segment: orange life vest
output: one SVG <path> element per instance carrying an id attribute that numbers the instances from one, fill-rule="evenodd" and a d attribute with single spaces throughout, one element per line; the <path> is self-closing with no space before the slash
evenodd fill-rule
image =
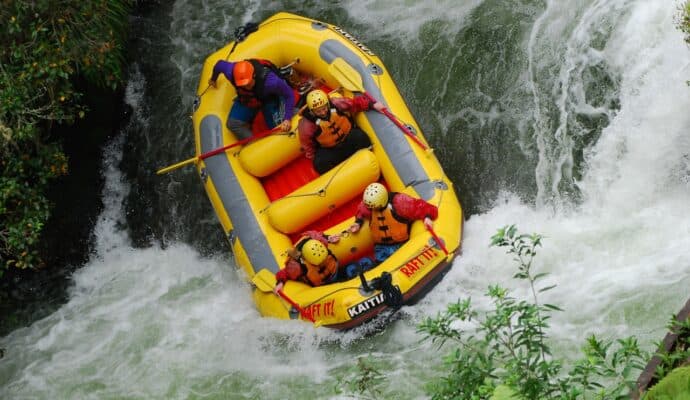
<path id="1" fill-rule="evenodd" d="M 325 283 L 333 277 L 337 271 L 338 267 L 338 262 L 334 255 L 330 251 L 325 261 L 320 265 L 314 265 L 303 259 L 299 260 L 303 267 L 303 270 L 306 269 L 306 273 L 302 276 L 305 282 L 314 286 L 319 286 Z"/>
<path id="2" fill-rule="evenodd" d="M 338 271 L 338 262 L 332 252 L 328 248 L 328 255 L 325 261 L 320 265 L 315 265 L 308 262 L 300 257 L 298 261 L 302 269 L 302 273 L 298 279 L 303 282 L 315 286 L 319 286 L 325 283 Z M 295 248 L 301 252 L 304 245 L 310 238 L 309 236 L 302 236 L 297 242 Z"/>
<path id="3" fill-rule="evenodd" d="M 410 223 L 395 215 L 390 200 L 386 207 L 380 210 L 371 210 L 370 227 L 373 240 L 375 244 L 394 244 L 407 241 L 409 238 Z"/>
<path id="4" fill-rule="evenodd" d="M 346 114 L 339 111 L 334 107 L 331 107 L 327 118 L 323 119 L 310 112 L 305 114 L 306 117 L 317 125 L 317 129 L 314 135 L 314 138 L 321 147 L 328 148 L 333 147 L 342 142 L 350 132 L 353 126 L 351 118 Z"/>

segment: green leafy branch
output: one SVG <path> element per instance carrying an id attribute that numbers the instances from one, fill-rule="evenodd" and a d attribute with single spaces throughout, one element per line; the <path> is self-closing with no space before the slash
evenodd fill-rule
<path id="1" fill-rule="evenodd" d="M 385 376 L 381 373 L 375 365 L 375 361 L 370 357 L 358 357 L 357 364 L 350 369 L 350 376 L 341 380 L 334 389 L 336 394 L 350 393 L 346 396 L 357 399 L 378 399 L 382 398 L 382 391 L 381 386 L 385 380 Z"/>
<path id="2" fill-rule="evenodd" d="M 649 356 L 640 350 L 636 339 L 628 338 L 613 342 L 600 340 L 593 336 L 589 337 L 583 349 L 584 358 L 575 362 L 566 374 L 564 366 L 570 364 L 553 356 L 547 337 L 551 313 L 561 311 L 557 305 L 539 303 L 537 294 L 554 289 L 555 285 L 539 287 L 539 282 L 548 274 L 532 272 L 534 258 L 542 242 L 542 236 L 519 234 L 515 226 L 507 226 L 499 230 L 491 239 L 492 246 L 505 247 L 519 266 L 514 278 L 527 281 L 531 287 L 532 301 L 519 300 L 510 296 L 508 290 L 496 285 L 489 287 L 487 295 L 493 302 L 493 309 L 481 314 L 473 309 L 470 299 L 461 300 L 448 306 L 447 310 L 434 318 L 426 318 L 417 329 L 438 346 L 452 343 L 451 350 L 443 359 L 449 373 L 431 385 L 432 398 L 487 399 L 497 393 L 497 389 L 506 389 L 521 399 L 624 399 L 635 387 L 635 378 Z"/>
<path id="3" fill-rule="evenodd" d="M 67 160 L 60 147 L 48 137 L 54 123 L 71 123 L 85 116 L 87 109 L 77 83 L 85 80 L 93 85 L 114 89 L 122 82 L 129 11 L 133 3 L 131 0 L 74 0 L 60 1 L 40 0 L 3 2 L 0 12 L 0 93 L 0 212 L 0 276 L 5 267 L 40 267 L 42 263 L 36 251 L 42 229 L 50 214 L 50 205 L 45 195 L 48 184 L 56 177 L 67 173 Z"/>

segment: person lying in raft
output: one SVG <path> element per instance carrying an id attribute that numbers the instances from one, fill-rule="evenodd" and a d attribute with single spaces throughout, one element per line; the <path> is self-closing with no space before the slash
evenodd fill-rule
<path id="1" fill-rule="evenodd" d="M 433 221 L 438 217 L 438 208 L 422 199 L 415 198 L 403 193 L 390 192 L 380 183 L 376 182 L 368 185 L 363 192 L 363 198 L 357 209 L 355 222 L 347 229 L 352 233 L 359 232 L 364 220 L 368 220 L 371 233 L 374 244 L 374 260 L 365 257 L 354 263 L 347 265 L 344 272 L 347 278 L 352 278 L 360 272 L 358 266 L 361 267 L 361 273 L 386 260 L 408 240 L 412 222 L 422 219 L 427 228 L 433 228 Z"/>
<path id="2" fill-rule="evenodd" d="M 216 89 L 218 76 L 222 73 L 235 88 L 237 95 L 234 100 L 226 123 L 227 127 L 239 140 L 248 138 L 252 136 L 251 124 L 258 112 L 262 109 L 265 122 L 269 128 L 279 127 L 280 131 L 287 132 L 291 129 L 291 120 L 294 114 L 295 101 L 293 91 L 289 84 L 281 75 L 277 67 L 268 60 L 250 59 L 237 62 L 217 61 L 213 68 L 213 72 L 208 84 Z"/>
<path id="3" fill-rule="evenodd" d="M 352 115 L 358 112 L 374 109 L 380 111 L 385 108 L 382 103 L 369 101 L 367 97 L 360 95 L 352 98 L 329 96 L 324 91 L 317 89 L 311 91 L 307 94 L 306 101 L 307 108 L 303 113 L 297 128 L 300 142 L 306 158 L 312 160 L 314 168 L 319 174 L 323 174 L 355 153 L 357 150 L 371 146 L 371 142 L 369 138 L 362 130 L 355 126 Z"/>
<path id="4" fill-rule="evenodd" d="M 338 279 L 339 262 L 335 256 L 328 248 L 328 243 L 337 243 L 340 239 L 340 235 L 327 235 L 321 232 L 315 231 L 307 231 L 293 248 L 289 249 L 285 267 L 276 274 L 277 283 L 274 289 L 276 293 L 281 289 L 287 280 L 301 281 L 312 286 L 318 286 L 334 282 Z"/>

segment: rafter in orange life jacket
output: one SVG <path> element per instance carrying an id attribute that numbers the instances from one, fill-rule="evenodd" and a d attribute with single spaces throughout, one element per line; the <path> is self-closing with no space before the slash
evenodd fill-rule
<path id="1" fill-rule="evenodd" d="M 313 122 L 317 128 L 314 134 L 314 139 L 321 147 L 328 148 L 333 147 L 342 142 L 350 132 L 353 126 L 352 118 L 346 113 L 342 112 L 335 107 L 331 105 L 330 106 L 328 115 L 324 118 L 317 116 L 309 110 L 305 110 L 304 117 Z"/>
<path id="2" fill-rule="evenodd" d="M 403 218 L 396 214 L 392 204 L 393 197 L 398 193 L 390 192 L 388 202 L 384 208 L 379 210 L 375 209 L 371 209 L 370 224 L 370 228 L 373 240 L 375 244 L 393 244 L 405 242 L 409 239 L 409 235 L 411 222 Z"/>
<path id="3" fill-rule="evenodd" d="M 315 265 L 310 263 L 301 257 L 296 261 L 300 264 L 302 271 L 299 280 L 313 286 L 319 286 L 325 283 L 337 272 L 338 266 L 338 260 L 328 247 L 328 255 L 325 261 L 319 265 Z M 311 237 L 305 237 L 299 240 L 295 248 L 301 252 L 302 247 Z"/>

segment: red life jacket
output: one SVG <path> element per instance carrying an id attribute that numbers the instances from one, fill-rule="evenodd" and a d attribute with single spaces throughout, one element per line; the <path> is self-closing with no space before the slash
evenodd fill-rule
<path id="1" fill-rule="evenodd" d="M 370 226 L 370 230 L 375 244 L 395 244 L 404 242 L 408 240 L 411 222 L 404 219 L 396 214 L 393 208 L 392 203 L 393 196 L 397 193 L 391 192 L 389 196 L 389 201 L 384 209 L 378 210 L 371 209 Z"/>

